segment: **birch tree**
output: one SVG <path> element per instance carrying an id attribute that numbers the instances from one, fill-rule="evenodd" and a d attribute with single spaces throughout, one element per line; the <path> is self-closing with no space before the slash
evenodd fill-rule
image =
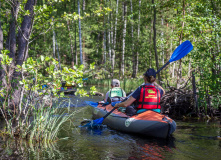
<path id="1" fill-rule="evenodd" d="M 126 32 L 127 20 L 125 16 L 126 16 L 127 12 L 127 3 L 124 1 L 122 4 L 123 9 L 123 13 L 122 18 L 124 26 L 123 29 L 123 35 L 122 50 L 122 56 L 121 71 L 123 78 L 124 76 L 125 64 L 124 60 L 125 62 L 125 44 Z"/>
<path id="2" fill-rule="evenodd" d="M 111 22 L 110 17 L 110 13 L 108 13 L 108 32 L 107 30 L 108 34 L 108 49 L 109 63 L 108 63 L 110 67 L 110 72 L 112 70 L 111 67 L 112 69 L 111 64 L 111 56 L 112 58 L 111 51 L 111 28 L 110 30 L 111 26 L 110 20 Z M 108 0 L 107 2 L 109 2 Z"/>
<path id="3" fill-rule="evenodd" d="M 105 65 L 106 61 L 106 56 L 107 58 L 106 53 L 106 18 L 104 13 L 103 18 L 103 62 Z M 106 3 L 104 2 L 103 2 L 104 4 Z M 106 69 L 106 64 L 105 67 Z"/>
<path id="4" fill-rule="evenodd" d="M 67 20 L 67 25 L 69 33 L 70 44 L 71 48 L 72 61 L 72 65 L 74 65 L 74 50 L 72 40 L 71 31 L 70 26 L 70 22 L 71 21 Z"/>
<path id="5" fill-rule="evenodd" d="M 78 65 L 78 61 L 77 50 L 77 25 L 76 21 L 74 21 L 75 31 L 75 64 Z M 77 1 L 74 1 L 74 12 L 76 9 L 76 3 L 75 2 Z"/>
<path id="6" fill-rule="evenodd" d="M 78 0 L 78 10 L 79 20 L 78 18 L 79 22 L 79 40 L 80 54 L 80 60 L 81 64 L 83 64 L 83 60 L 82 49 L 82 45 L 81 32 L 81 24 L 80 11 L 80 2 L 79 1 L 81 0 Z"/>
<path id="7" fill-rule="evenodd" d="M 131 27 L 131 43 L 132 43 L 131 47 L 132 51 L 132 55 L 136 55 L 134 53 L 134 42 L 133 37 L 134 39 L 133 33 L 134 35 L 133 26 L 133 5 L 132 0 L 130 0 L 131 12 L 131 16 L 132 14 L 131 18 L 132 22 Z M 135 70 L 136 62 L 135 58 L 133 58 L 133 72 L 132 77 L 135 77 L 135 72 L 134 74 Z"/>
<path id="8" fill-rule="evenodd" d="M 133 72 L 132 77 L 136 78 L 134 77 L 136 77 L 138 72 L 139 58 L 139 53 L 137 49 L 134 59 L 133 68 Z M 137 35 L 138 36 L 137 39 L 138 37 L 137 42 L 139 45 L 140 33 L 140 16 L 141 4 L 141 0 L 139 0 L 139 4 L 138 19 L 138 26 Z"/>
<path id="9" fill-rule="evenodd" d="M 114 37 L 113 41 L 112 45 L 113 43 L 112 57 L 112 70 L 114 70 L 115 64 L 115 57 L 116 47 L 116 43 L 117 29 L 118 15 L 118 10 L 119 0 L 117 0 L 116 3 L 116 13 L 115 17 L 116 15 L 115 22 Z"/>

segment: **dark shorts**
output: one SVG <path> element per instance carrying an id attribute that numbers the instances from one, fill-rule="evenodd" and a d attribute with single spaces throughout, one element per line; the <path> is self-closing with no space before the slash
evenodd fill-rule
<path id="1" fill-rule="evenodd" d="M 136 107 L 132 106 L 128 106 L 127 108 L 126 106 L 126 110 L 125 113 L 129 116 L 133 116 L 133 115 L 141 113 L 146 111 L 149 109 L 141 109 L 137 110 Z M 154 111 L 160 113 L 160 109 L 151 109 Z"/>

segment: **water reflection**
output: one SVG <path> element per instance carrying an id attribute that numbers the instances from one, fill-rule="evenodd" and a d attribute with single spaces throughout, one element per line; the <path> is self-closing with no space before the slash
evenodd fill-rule
<path id="1" fill-rule="evenodd" d="M 0 139 L 0 159 L 8 159 L 6 160 L 13 159 L 20 160 L 27 159 L 42 159 L 42 157 L 46 158 L 47 159 L 57 159 L 58 157 L 62 159 L 63 158 L 66 156 L 58 150 L 56 149 L 58 148 L 57 143 L 53 142 L 49 143 L 36 143 L 34 144 L 25 140 L 21 139 L 13 139 L 4 137 Z"/>
<path id="2" fill-rule="evenodd" d="M 175 138 L 171 137 L 167 139 L 160 139 L 138 135 L 130 134 L 117 131 L 111 129 L 106 127 L 99 129 L 94 129 L 88 128 L 84 127 L 86 128 L 81 128 L 81 133 L 80 131 L 81 136 L 86 137 L 87 145 L 89 148 L 94 147 L 92 148 L 97 148 L 98 151 L 99 149 L 99 153 L 109 159 L 129 159 L 133 160 L 148 159 L 164 159 L 166 155 L 169 151 L 172 155 L 172 148 L 175 148 Z"/>
<path id="3" fill-rule="evenodd" d="M 145 138 L 147 139 L 140 138 L 136 140 L 137 145 L 136 147 L 140 148 L 140 156 L 138 157 L 134 157 L 134 154 L 132 157 L 138 159 L 159 159 L 157 160 L 164 159 L 166 157 L 165 153 L 168 154 L 168 152 L 173 153 L 172 148 L 175 148 L 175 138 L 171 137 L 168 139 L 155 139 Z M 131 158 L 131 157 L 129 158 L 130 160 Z"/>

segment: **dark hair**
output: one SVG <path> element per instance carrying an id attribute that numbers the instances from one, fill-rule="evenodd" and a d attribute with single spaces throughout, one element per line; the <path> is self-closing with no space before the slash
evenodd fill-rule
<path id="1" fill-rule="evenodd" d="M 156 79 L 154 76 L 144 76 L 149 83 L 153 83 Z"/>
<path id="2" fill-rule="evenodd" d="M 111 83 L 112 88 L 113 87 L 119 87 L 119 84 L 112 85 Z"/>

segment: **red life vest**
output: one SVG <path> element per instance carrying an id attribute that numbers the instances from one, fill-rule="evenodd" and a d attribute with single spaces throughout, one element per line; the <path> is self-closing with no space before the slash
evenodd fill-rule
<path id="1" fill-rule="evenodd" d="M 146 85 L 141 88 L 140 97 L 138 103 L 138 109 L 161 109 L 160 102 L 160 98 L 161 98 L 160 94 L 160 90 L 155 87 L 156 86 L 150 85 Z"/>

